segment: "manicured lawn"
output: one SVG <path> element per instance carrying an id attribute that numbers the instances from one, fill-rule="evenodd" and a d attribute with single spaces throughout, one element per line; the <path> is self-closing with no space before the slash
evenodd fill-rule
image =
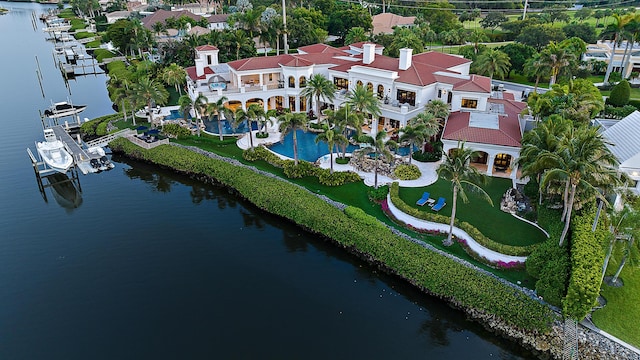
<path id="1" fill-rule="evenodd" d="M 640 99 L 640 88 L 631 88 L 630 95 L 630 99 Z M 603 96 L 610 96 L 611 91 L 609 90 L 602 90 L 600 91 Z"/>
<path id="2" fill-rule="evenodd" d="M 457 219 L 468 222 L 489 238 L 497 242 L 510 245 L 523 246 L 542 242 L 547 238 L 540 230 L 533 226 L 517 219 L 511 215 L 500 210 L 500 200 L 507 189 L 512 187 L 511 179 L 491 178 L 490 183 L 484 188 L 494 203 L 494 207 L 474 194 L 468 194 L 469 202 L 465 205 L 459 197 L 456 215 Z M 439 212 L 445 215 L 450 215 L 452 208 L 452 194 L 450 182 L 439 180 L 435 183 L 423 188 L 400 188 L 400 198 L 411 206 L 426 212 L 434 211 L 427 206 L 421 207 L 415 204 L 425 190 L 430 192 L 430 197 L 436 199 L 440 197 L 446 198 L 448 204 Z"/>
<path id="3" fill-rule="evenodd" d="M 603 330 L 639 348 L 640 346 L 640 308 L 638 304 L 640 297 L 640 272 L 637 267 L 634 269 L 632 264 L 627 263 L 620 276 L 625 286 L 614 288 L 603 283 L 601 293 L 607 301 L 607 305 L 602 309 L 595 311 L 592 316 L 594 324 Z M 618 263 L 611 261 L 607 271 L 607 275 L 613 275 L 617 269 Z"/>

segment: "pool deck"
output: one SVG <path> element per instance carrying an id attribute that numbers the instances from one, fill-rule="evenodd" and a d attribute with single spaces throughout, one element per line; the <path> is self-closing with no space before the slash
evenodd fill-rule
<path id="1" fill-rule="evenodd" d="M 423 187 L 434 183 L 438 179 L 436 171 L 442 161 L 430 163 L 424 162 L 420 162 L 413 160 L 412 163 L 418 167 L 421 173 L 421 177 L 415 180 L 402 180 L 392 179 L 386 176 L 378 175 L 378 185 L 390 184 L 396 180 L 401 187 Z M 337 164 L 335 161 L 338 155 L 334 153 L 333 164 L 334 171 L 353 171 L 357 173 L 364 179 L 364 183 L 369 186 L 373 186 L 375 175 L 373 172 L 356 171 L 353 166 L 348 164 Z M 257 131 L 252 131 L 254 147 L 261 144 L 267 145 L 279 142 L 281 138 L 281 134 L 278 129 L 278 125 L 274 123 L 274 125 L 268 125 L 267 130 L 269 136 L 263 139 L 259 139 L 254 136 Z M 246 132 L 237 142 L 237 146 L 244 150 L 249 148 L 250 144 Z M 330 157 L 328 154 L 318 159 L 317 164 L 323 168 L 330 168 Z M 290 159 L 290 158 L 276 153 L 275 154 L 284 159 Z"/>

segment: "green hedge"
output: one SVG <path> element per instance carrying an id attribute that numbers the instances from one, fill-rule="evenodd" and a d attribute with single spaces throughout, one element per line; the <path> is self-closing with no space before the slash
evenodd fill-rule
<path id="1" fill-rule="evenodd" d="M 169 135 L 173 135 L 175 137 L 181 138 L 190 136 L 192 135 L 190 130 L 178 124 L 173 123 L 169 124 L 163 125 L 162 132 Z"/>
<path id="2" fill-rule="evenodd" d="M 394 170 L 394 174 L 398 179 L 403 180 L 413 180 L 417 179 L 422 175 L 419 169 L 416 165 L 410 164 L 399 164 Z"/>
<path id="3" fill-rule="evenodd" d="M 566 296 L 563 302 L 563 308 L 564 314 L 578 321 L 582 320 L 592 309 L 597 303 L 597 298 L 600 292 L 601 280 L 601 273 L 604 261 L 603 245 L 608 237 L 608 232 L 603 220 L 599 222 L 595 232 L 591 231 L 593 221 L 595 217 L 595 210 L 592 205 L 591 208 L 582 210 L 579 216 L 575 216 L 571 222 L 572 227 L 571 246 L 571 274 Z"/>
<path id="4" fill-rule="evenodd" d="M 102 136 L 107 135 L 106 129 L 108 122 L 112 121 L 116 121 L 122 119 L 123 115 L 119 113 L 104 116 L 82 123 L 80 129 L 80 133 L 83 139 L 88 140 L 98 137 Z"/>
<path id="5" fill-rule="evenodd" d="M 476 228 L 468 222 L 463 222 L 456 219 L 454 225 L 463 230 L 480 244 L 485 247 L 503 254 L 517 256 L 527 256 L 534 250 L 537 244 L 526 246 L 516 246 L 501 244 L 490 239 L 483 234 Z M 450 217 L 436 213 L 425 212 L 410 206 L 400 199 L 399 194 L 399 186 L 397 182 L 394 182 L 391 187 L 390 192 L 391 199 L 394 205 L 401 211 L 416 218 L 438 223 L 450 224 Z"/>
<path id="6" fill-rule="evenodd" d="M 104 59 L 109 58 L 115 57 L 116 55 L 110 51 L 105 49 L 96 49 L 94 52 L 94 56 L 98 62 L 102 62 Z"/>
<path id="7" fill-rule="evenodd" d="M 73 35 L 77 40 L 94 37 L 95 35 L 95 33 L 85 32 L 77 32 Z"/>
<path id="8" fill-rule="evenodd" d="M 288 219 L 314 233 L 322 234 L 333 240 L 341 246 L 360 253 L 370 261 L 382 264 L 395 273 L 436 296 L 448 300 L 457 306 L 492 314 L 513 326 L 530 330 L 548 332 L 556 316 L 550 309 L 517 290 L 484 273 L 480 273 L 449 258 L 445 257 L 395 235 L 387 227 L 371 226 L 369 217 L 362 217 L 349 210 L 349 216 L 306 190 L 282 180 L 260 175 L 252 170 L 207 157 L 182 148 L 164 145 L 148 150 L 143 149 L 120 137 L 109 144 L 115 153 L 124 153 L 132 157 L 198 176 L 206 176 L 214 179 L 221 184 L 235 189 L 244 197 L 261 209 Z"/>

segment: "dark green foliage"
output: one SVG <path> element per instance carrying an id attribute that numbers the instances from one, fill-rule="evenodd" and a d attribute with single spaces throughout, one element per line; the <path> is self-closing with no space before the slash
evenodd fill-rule
<path id="1" fill-rule="evenodd" d="M 630 94 L 631 89 L 628 80 L 623 80 L 616 84 L 611 91 L 609 98 L 607 98 L 607 103 L 615 106 L 620 107 L 629 104 Z"/>
<path id="2" fill-rule="evenodd" d="M 314 165 L 306 161 L 301 161 L 296 165 L 294 161 L 290 160 L 285 160 L 283 166 L 284 174 L 289 178 L 301 178 L 307 176 L 312 176 L 315 174 Z"/>
<path id="3" fill-rule="evenodd" d="M 612 105 L 606 104 L 603 111 L 604 117 L 608 118 L 617 119 L 622 119 L 630 114 L 634 111 L 640 109 L 636 106 L 632 105 L 626 105 L 622 107 L 617 107 Z M 633 101 L 638 105 L 640 105 L 640 101 Z"/>
<path id="4" fill-rule="evenodd" d="M 565 25 L 562 29 L 567 38 L 576 37 L 582 39 L 585 43 L 590 44 L 597 42 L 597 37 L 596 32 L 594 27 L 588 24 L 582 23 L 573 23 Z"/>
<path id="5" fill-rule="evenodd" d="M 366 213 L 362 209 L 355 207 L 351 206 L 347 206 L 344 210 L 344 212 L 348 217 L 357 221 L 360 223 L 370 227 L 377 228 L 383 231 L 388 229 L 378 220 L 374 217 Z"/>
<path id="6" fill-rule="evenodd" d="M 180 138 L 190 136 L 192 135 L 190 130 L 178 124 L 167 124 L 163 126 L 162 132 L 166 134 L 173 135 L 174 137 L 178 137 Z"/>
<path id="7" fill-rule="evenodd" d="M 343 157 L 337 157 L 335 160 L 337 165 L 338 164 L 344 165 L 349 163 L 351 158 L 350 157 L 346 157 L 342 158 Z"/>
<path id="8" fill-rule="evenodd" d="M 581 322 L 597 303 L 597 298 L 600 292 L 602 267 L 604 262 L 604 255 L 603 246 L 609 234 L 603 221 L 599 221 L 595 232 L 591 231 L 596 209 L 592 206 L 589 208 L 585 207 L 572 221 L 571 254 L 571 274 L 566 296 L 563 302 L 563 310 L 565 315 Z"/>
<path id="9" fill-rule="evenodd" d="M 315 168 L 314 174 L 318 177 L 320 183 L 327 186 L 339 186 L 348 183 L 361 181 L 360 177 L 357 173 L 350 171 L 334 171 L 332 174 L 329 169 Z"/>
<path id="10" fill-rule="evenodd" d="M 412 164 L 402 164 L 397 166 L 394 170 L 394 174 L 398 179 L 403 180 L 413 180 L 418 179 L 421 175 L 421 173 L 417 166 Z"/>
<path id="11" fill-rule="evenodd" d="M 389 186 L 387 185 L 382 185 L 377 188 L 371 187 L 370 186 L 367 190 L 367 194 L 369 198 L 370 199 L 374 201 L 381 201 L 385 199 L 386 198 L 389 191 Z"/>
<path id="12" fill-rule="evenodd" d="M 454 225 L 463 230 L 483 246 L 487 248 L 507 255 L 522 256 L 527 256 L 539 245 L 517 246 L 502 244 L 488 238 L 472 225 L 466 222 L 455 219 Z M 401 211 L 416 218 L 443 224 L 450 224 L 450 217 L 442 214 L 431 212 L 425 212 L 410 206 L 403 201 L 399 196 L 399 185 L 395 181 L 390 188 L 390 195 L 392 203 Z"/>
<path id="13" fill-rule="evenodd" d="M 546 25 L 533 25 L 525 28 L 516 39 L 517 42 L 531 46 L 539 51 L 546 46 L 552 41 L 559 42 L 565 39 L 565 35 L 561 29 Z"/>
<path id="14" fill-rule="evenodd" d="M 539 193 L 539 183 L 534 179 L 532 179 L 524 185 L 524 195 L 526 196 L 533 201 L 538 199 Z"/>
<path id="15" fill-rule="evenodd" d="M 509 56 L 511 67 L 510 65 L 509 76 L 512 70 L 517 73 L 522 74 L 524 73 L 524 65 L 528 59 L 532 58 L 536 54 L 536 50 L 532 47 L 524 44 L 516 43 L 511 43 L 501 46 L 496 49 L 502 51 Z"/>
<path id="16" fill-rule="evenodd" d="M 118 113 L 100 117 L 87 122 L 82 123 L 80 129 L 80 133 L 82 137 L 85 141 L 101 136 L 106 135 L 106 130 L 107 124 L 111 121 L 115 121 L 119 120 L 123 118 L 122 114 Z"/>
<path id="17" fill-rule="evenodd" d="M 549 303 L 559 307 L 562 305 L 562 300 L 565 296 L 569 273 L 569 255 L 566 247 L 559 247 L 554 237 L 536 248 L 527 259 L 526 264 L 527 273 L 532 276 L 538 279 L 536 282 L 536 293 Z"/>
<path id="18" fill-rule="evenodd" d="M 281 180 L 260 175 L 249 169 L 239 167 L 180 148 L 164 145 L 146 151 L 122 138 L 110 142 L 111 149 L 116 152 L 194 175 L 210 177 L 224 186 L 235 189 L 242 196 L 264 210 L 293 221 L 311 232 L 324 235 L 344 247 L 361 254 L 371 261 L 379 262 L 395 273 L 436 296 L 454 302 L 461 307 L 495 315 L 512 326 L 546 333 L 557 317 L 550 309 L 517 290 L 506 285 L 496 279 L 392 234 L 389 229 L 370 225 L 371 219 L 360 217 L 351 212 L 351 217 L 304 189 Z"/>
<path id="19" fill-rule="evenodd" d="M 96 49 L 94 52 L 94 56 L 98 62 L 102 62 L 104 59 L 109 58 L 115 57 L 116 55 L 110 51 L 105 49 Z"/>

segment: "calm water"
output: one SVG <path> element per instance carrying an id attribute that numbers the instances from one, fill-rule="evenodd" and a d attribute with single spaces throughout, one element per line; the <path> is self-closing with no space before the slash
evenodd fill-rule
<path id="1" fill-rule="evenodd" d="M 381 359 L 530 359 L 533 355 L 465 320 L 460 313 L 371 268 L 277 218 L 267 215 L 230 195 L 223 189 L 208 187 L 144 165 L 115 159 L 117 167 L 112 171 L 80 177 L 83 199 L 75 207 L 63 208 L 48 189 L 46 202 L 38 191 L 25 149 L 43 138 L 37 111 L 69 96 L 74 103 L 90 105 L 82 115 L 90 118 L 112 112 L 104 86 L 105 76 L 90 76 L 70 81 L 71 96 L 51 58 L 52 45 L 44 40 L 43 32 L 31 30 L 31 12 L 41 13 L 45 7 L 34 4 L 0 2 L 0 7 L 12 9 L 8 15 L 0 16 L 1 78 L 0 91 L 3 107 L 0 185 L 0 359 L 223 359 L 234 358 L 299 359 L 358 358 Z M 36 75 L 36 55 L 42 68 L 45 97 L 41 95 Z"/>

